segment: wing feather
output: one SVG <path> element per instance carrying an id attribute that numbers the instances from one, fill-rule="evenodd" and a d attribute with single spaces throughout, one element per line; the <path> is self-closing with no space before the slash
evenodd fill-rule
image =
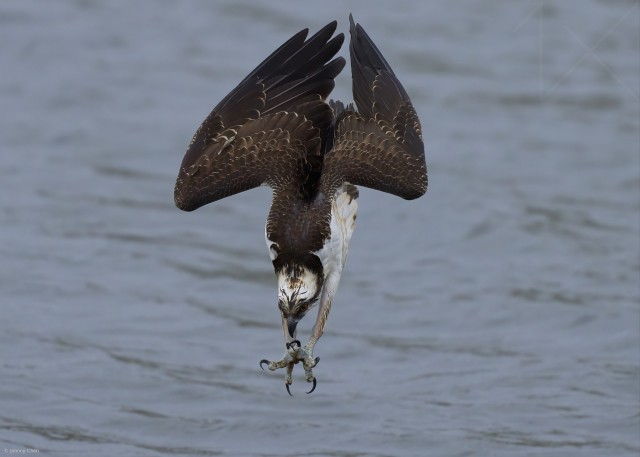
<path id="1" fill-rule="evenodd" d="M 326 192 L 331 193 L 344 182 L 367 187 L 393 194 L 406 199 L 415 199 L 424 194 L 427 188 L 427 174 L 421 126 L 416 112 L 407 93 L 378 49 L 361 26 L 350 17 L 350 30 L 351 36 L 350 51 L 354 98 L 358 112 L 341 107 L 342 113 L 338 116 L 333 142 L 333 148 L 325 157 L 322 186 Z"/>
<path id="2" fill-rule="evenodd" d="M 214 108 L 195 133 L 182 162 L 176 183 L 174 197 L 177 206 L 186 211 L 191 211 L 216 200 L 265 184 L 275 188 L 291 182 L 304 182 L 310 172 L 318 172 L 323 162 L 317 158 L 321 153 L 321 146 L 331 125 L 332 111 L 324 101 L 334 87 L 334 79 L 346 62 L 340 57 L 330 61 L 342 44 L 344 37 L 341 33 L 330 39 L 336 28 L 335 20 L 307 40 L 307 28 L 293 36 L 260 64 Z"/>

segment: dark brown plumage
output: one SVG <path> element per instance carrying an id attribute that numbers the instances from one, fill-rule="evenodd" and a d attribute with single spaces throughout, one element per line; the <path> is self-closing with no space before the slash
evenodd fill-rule
<path id="1" fill-rule="evenodd" d="M 350 30 L 351 36 L 350 51 L 352 74 L 353 94 L 358 111 L 346 110 L 338 117 L 333 147 L 326 157 L 323 173 L 323 187 L 329 191 L 338 187 L 344 182 L 360 185 L 396 195 L 406 199 L 414 199 L 424 194 L 427 187 L 427 176 L 421 128 L 417 114 L 405 90 L 378 49 L 360 25 L 356 25 L 350 15 Z"/>
<path id="2" fill-rule="evenodd" d="M 195 133 L 181 165 L 175 189 L 175 202 L 180 209 L 191 211 L 216 200 L 265 184 L 271 186 L 276 191 L 297 183 L 303 192 L 309 187 L 308 178 L 314 174 L 319 175 L 322 167 L 321 148 L 332 120 L 332 111 L 323 101 L 334 87 L 334 78 L 346 64 L 342 57 L 327 63 L 341 47 L 344 37 L 341 33 L 329 41 L 337 25 L 335 20 L 306 41 L 307 29 L 296 34 L 267 58 L 217 105 Z"/>
<path id="3" fill-rule="evenodd" d="M 350 50 L 354 98 L 358 110 L 332 102 L 332 108 L 324 102 L 334 86 L 334 79 L 346 63 L 341 56 L 331 61 L 345 38 L 341 33 L 330 39 L 338 23 L 332 22 L 306 41 L 307 29 L 295 35 L 268 57 L 216 106 L 194 135 L 181 166 L 175 189 L 175 203 L 181 210 L 190 211 L 217 200 L 265 184 L 273 188 L 273 201 L 267 224 L 268 238 L 277 242 L 281 252 L 301 255 L 319 250 L 329 235 L 330 205 L 335 190 L 346 182 L 379 190 L 410 199 L 418 198 L 426 191 L 427 177 L 420 123 L 409 97 L 384 58 L 361 26 L 350 17 Z"/>

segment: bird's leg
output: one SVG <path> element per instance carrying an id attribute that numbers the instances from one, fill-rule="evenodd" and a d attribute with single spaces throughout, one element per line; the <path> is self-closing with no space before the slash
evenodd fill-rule
<path id="1" fill-rule="evenodd" d="M 299 362 L 304 356 L 301 347 L 301 343 L 296 339 L 297 331 L 294 331 L 294 335 L 290 335 L 288 331 L 287 321 L 282 314 L 282 321 L 285 344 L 285 351 L 282 359 L 275 361 L 270 361 L 264 358 L 260 363 L 261 368 L 263 363 L 267 363 L 269 371 L 274 371 L 281 368 L 287 367 L 287 373 L 285 380 L 287 386 L 292 383 L 291 376 L 293 365 Z"/>
<path id="2" fill-rule="evenodd" d="M 331 308 L 333 297 L 335 294 L 340 278 L 340 272 L 333 272 L 327 275 L 321 296 L 317 317 L 312 330 L 312 334 L 307 344 L 303 348 L 296 338 L 298 330 L 294 330 L 294 335 L 289 334 L 287 320 L 281 312 L 284 337 L 285 339 L 285 353 L 282 359 L 278 361 L 271 361 L 264 359 L 260 362 L 261 367 L 264 362 L 268 365 L 269 370 L 274 371 L 277 369 L 287 367 L 287 373 L 285 377 L 285 386 L 290 394 L 289 387 L 292 382 L 292 374 L 293 366 L 299 362 L 302 361 L 305 372 L 305 379 L 314 385 L 308 393 L 313 392 L 316 386 L 316 380 L 312 369 L 319 363 L 320 357 L 313 357 L 313 351 L 317 342 L 321 337 Z"/>
<path id="3" fill-rule="evenodd" d="M 268 370 L 273 371 L 277 369 L 286 367 L 285 384 L 288 393 L 291 395 L 290 386 L 292 383 L 292 374 L 294 365 L 301 361 L 303 362 L 306 378 L 308 382 L 313 382 L 313 386 L 308 393 L 312 393 L 316 386 L 316 381 L 311 371 L 320 359 L 317 358 L 310 364 L 307 358 L 307 353 L 301 346 L 300 342 L 296 339 L 297 331 L 294 331 L 294 335 L 289 334 L 287 323 L 286 319 L 282 315 L 283 323 L 283 330 L 285 338 L 285 352 L 282 359 L 278 361 L 271 361 L 264 359 L 260 362 L 261 369 L 263 364 L 267 364 Z"/>
<path id="4" fill-rule="evenodd" d="M 313 357 L 313 351 L 317 341 L 321 338 L 332 304 L 333 299 L 340 279 L 340 272 L 334 272 L 327 275 L 321 297 L 317 317 L 312 330 L 312 334 L 309 340 L 303 349 L 304 356 L 302 360 L 305 371 L 305 377 L 308 382 L 314 382 L 315 389 L 315 378 L 312 369 L 316 366 L 319 361 L 319 357 Z"/>

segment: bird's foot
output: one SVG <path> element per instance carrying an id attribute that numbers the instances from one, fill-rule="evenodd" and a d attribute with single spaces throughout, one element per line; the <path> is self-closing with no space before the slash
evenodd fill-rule
<path id="1" fill-rule="evenodd" d="M 303 348 L 298 340 L 294 340 L 286 343 L 286 349 L 283 358 L 278 361 L 270 361 L 266 359 L 261 360 L 260 367 L 264 369 L 263 364 L 267 364 L 267 368 L 271 371 L 287 367 L 287 372 L 285 378 L 285 386 L 288 392 L 291 396 L 290 386 L 292 383 L 292 376 L 293 366 L 302 361 L 305 372 L 305 378 L 309 383 L 313 383 L 311 390 L 306 393 L 311 393 L 315 390 L 317 383 L 316 378 L 314 377 L 312 369 L 316 366 L 320 359 L 319 357 L 313 358 L 313 345 L 308 344 Z"/>

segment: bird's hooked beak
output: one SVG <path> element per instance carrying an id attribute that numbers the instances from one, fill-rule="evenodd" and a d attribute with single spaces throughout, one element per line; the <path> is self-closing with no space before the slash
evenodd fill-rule
<path id="1" fill-rule="evenodd" d="M 298 322 L 298 320 L 291 318 L 287 318 L 287 326 L 288 332 L 291 338 L 294 338 L 294 333 L 295 333 Z"/>

